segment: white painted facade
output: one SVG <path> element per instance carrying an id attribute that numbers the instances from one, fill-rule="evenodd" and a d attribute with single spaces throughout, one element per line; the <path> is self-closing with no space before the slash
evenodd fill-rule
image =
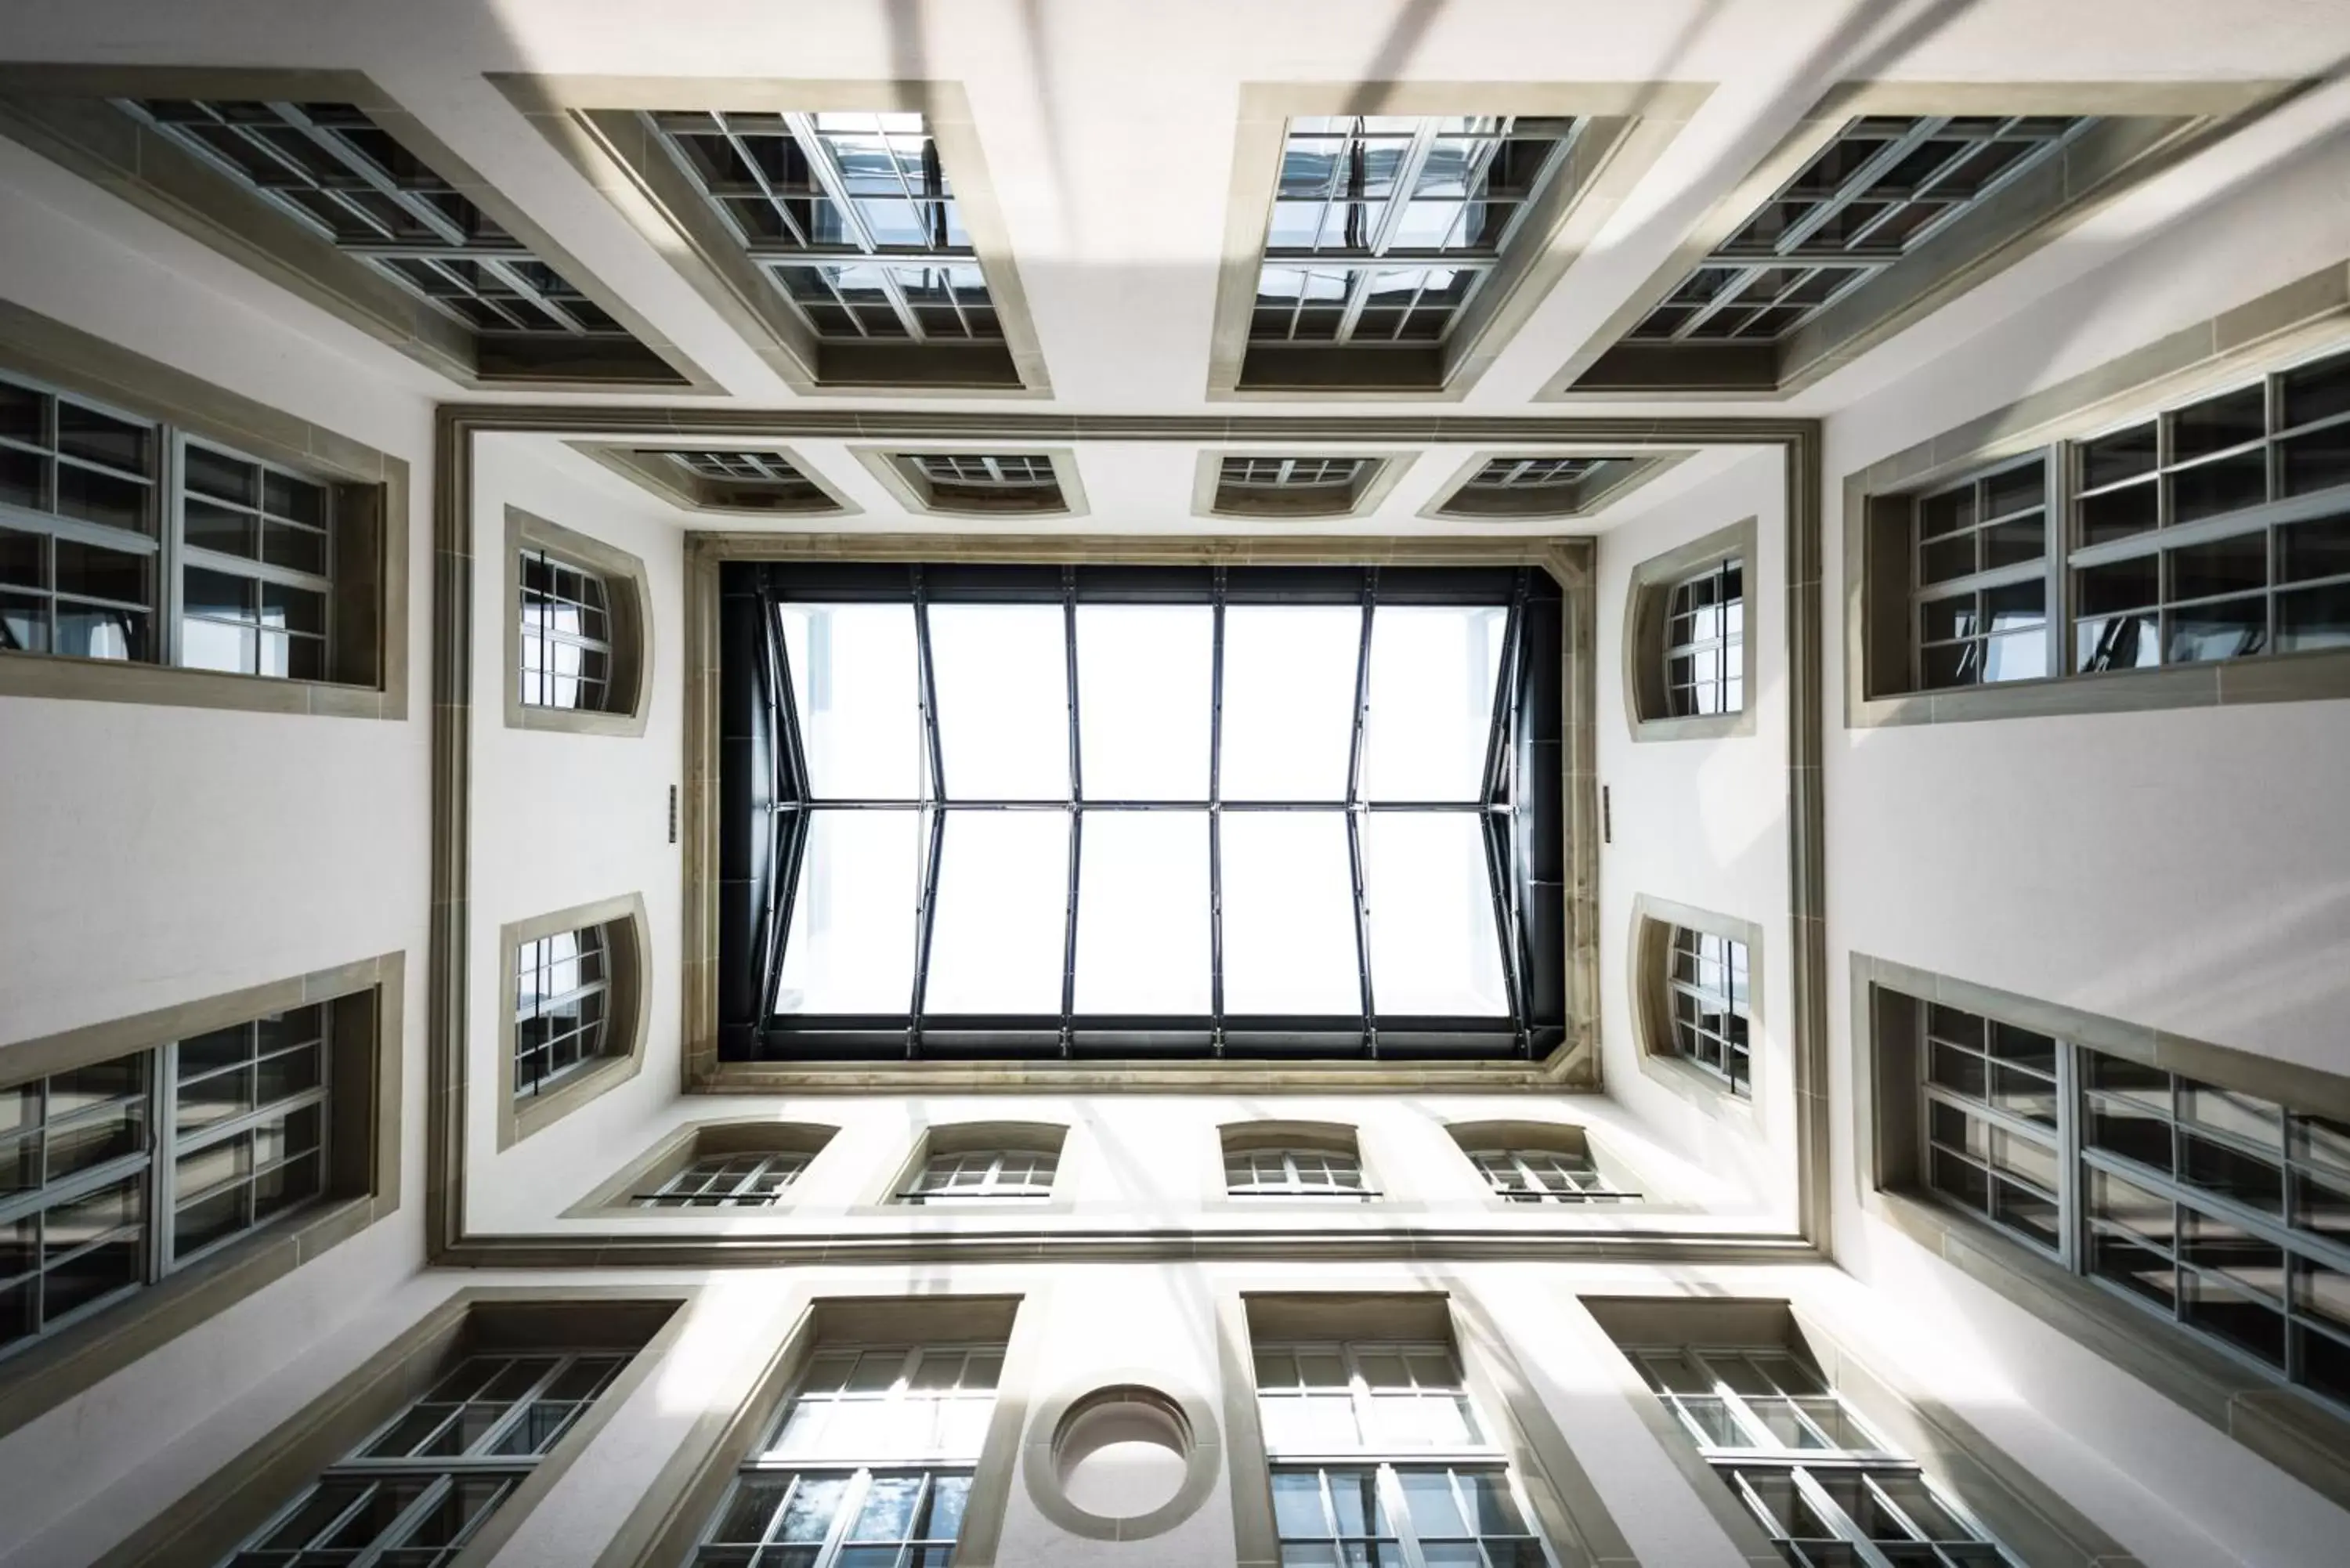
<path id="1" fill-rule="evenodd" d="M 874 406 L 851 397 L 796 398 L 489 84 L 484 71 L 873 79 L 924 73 L 967 83 L 1055 389 L 1018 412 L 1230 414 L 1203 391 L 1239 81 L 1572 79 L 1716 82 L 1704 106 L 1461 404 L 1302 400 L 1275 412 L 1790 416 L 1821 419 L 1830 1262 L 1509 1261 L 1509 1240 L 1556 1227 L 1558 1211 L 1498 1202 L 1445 1128 L 1493 1117 L 1575 1125 L 1651 1199 L 1574 1216 L 1606 1236 L 1778 1235 L 1795 1210 L 1785 483 L 1776 453 L 1711 448 L 1586 522 L 1501 529 L 1596 535 L 1596 764 L 1613 821 L 1598 860 L 1601 1094 L 681 1094 L 684 856 L 666 836 L 668 791 L 685 778 L 684 578 L 688 517 L 545 436 L 490 436 L 476 456 L 465 1221 L 473 1233 L 876 1240 L 1008 1231 L 1042 1238 L 1031 1262 L 485 1271 L 428 1266 L 425 1215 L 436 402 L 562 400 L 457 391 L 400 355 L 16 143 L 0 138 L 0 297 L 398 456 L 410 466 L 408 717 L 390 722 L 0 696 L 0 1085 L 14 1044 L 392 951 L 406 952 L 400 1212 L 0 1438 L 0 1568 L 93 1563 L 465 1287 L 692 1287 L 682 1334 L 494 1556 L 501 1568 L 594 1564 L 677 1455 L 743 1402 L 813 1300 L 955 1293 L 1024 1294 L 1022 1326 L 1049 1347 L 1028 1401 L 1149 1373 L 1218 1407 L 1217 1308 L 1245 1293 L 1451 1293 L 1487 1315 L 1638 1563 L 1731 1568 L 1742 1558 L 1638 1407 L 1648 1397 L 1579 1296 L 1707 1294 L 1789 1302 L 1834 1329 L 1877 1373 L 1951 1409 L 2147 1568 L 2322 1568 L 2343 1562 L 2344 1510 L 2074 1339 L 1967 1277 L 1863 1210 L 1853 1108 L 1852 958 L 1878 958 L 2338 1075 L 2350 1074 L 2350 701 L 2327 701 L 1867 729 L 1845 726 L 1842 479 L 1873 462 L 2350 257 L 2350 86 L 2324 80 L 1790 400 L 1530 400 L 1830 80 L 1850 74 L 1921 81 L 2285 79 L 2350 54 L 2350 14 L 2287 1 L 1895 8 L 1810 0 L 1685 5 L 1222 4 L 733 5 L 657 27 L 629 5 L 437 1 L 398 8 L 18 5 L 0 49 L 13 59 L 362 67 L 750 408 Z M 642 1070 L 538 1135 L 496 1147 L 500 925 L 632 891 L 646 901 L 652 989 Z M 642 738 L 508 730 L 500 663 L 514 587 L 499 541 L 511 504 L 641 557 L 652 597 L 651 711 Z M 1719 741 L 1636 742 L 1624 707 L 1625 589 L 1641 561 L 1751 516 L 1754 733 Z M 1764 933 L 1752 1116 L 1720 1115 L 1642 1073 L 1628 994 L 1633 899 L 1643 893 L 1756 922 Z M 838 1129 L 777 1211 L 571 1213 L 591 1191 L 694 1123 L 765 1119 Z M 1040 1211 L 912 1210 L 885 1201 L 927 1129 L 995 1118 L 1067 1127 L 1053 1202 Z M 1218 1128 L 1263 1117 L 1353 1127 L 1378 1203 L 1342 1207 L 1234 1200 L 1222 1193 Z M 1071 1262 L 1052 1240 L 1312 1229 L 1322 1236 L 1475 1235 L 1493 1261 Z M 1235 1563 L 1232 1478 L 1167 1534 L 1113 1544 L 1061 1531 L 1014 1473 L 1004 1485 L 999 1565 Z M 1080 441 L 1091 533 L 1195 534 L 1188 445 Z M 1494 530 L 1419 516 L 1471 446 L 1429 441 L 1376 514 L 1323 530 L 1378 536 Z M 838 526 L 929 533 L 835 440 L 792 441 L 864 514 Z M 1005 403 L 971 397 L 889 402 L 986 415 Z"/>

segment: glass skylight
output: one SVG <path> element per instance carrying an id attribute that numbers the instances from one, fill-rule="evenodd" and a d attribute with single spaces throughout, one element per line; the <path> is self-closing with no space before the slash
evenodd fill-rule
<path id="1" fill-rule="evenodd" d="M 1380 1030 L 1514 1048 L 1529 1029 L 1523 976 L 1529 868 L 1521 864 L 1518 735 L 1526 574 L 1479 572 L 1473 596 L 1418 590 L 1382 601 L 1373 571 L 1316 568 L 1317 584 L 1211 585 L 1204 572 L 1124 569 L 1096 589 L 1052 569 L 936 567 L 937 595 L 910 585 L 896 597 L 775 597 L 768 611 L 785 701 L 776 709 L 776 805 L 768 1026 L 784 1035 L 901 1034 L 905 1039 L 1110 1035 L 1129 1045 L 1315 1039 L 1374 1049 Z"/>

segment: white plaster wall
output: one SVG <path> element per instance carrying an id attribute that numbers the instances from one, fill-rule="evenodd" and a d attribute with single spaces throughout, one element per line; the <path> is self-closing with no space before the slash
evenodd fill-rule
<path id="1" fill-rule="evenodd" d="M 0 904 L 0 1078 L 7 1075 L 7 1044 L 395 951 L 405 951 L 401 1212 L 0 1440 L 0 1562 L 42 1568 L 86 1560 L 36 1534 L 112 1485 L 142 1501 L 199 1470 L 209 1449 L 183 1439 L 195 1425 L 234 1411 L 231 1428 L 257 1434 L 299 1403 L 285 1386 L 255 1388 L 255 1368 L 301 1364 L 419 1266 L 427 910 L 431 413 L 428 401 L 398 374 L 385 375 L 355 337 L 295 299 L 223 292 L 229 265 L 10 143 L 0 141 L 0 296 L 405 460 L 410 464 L 410 709 L 405 721 L 374 721 L 0 697 L 0 871 L 13 895 Z"/>
<path id="2" fill-rule="evenodd" d="M 1599 782 L 1608 791 L 1613 838 L 1599 848 L 1598 927 L 1603 1075 L 1607 1091 L 1688 1157 L 1785 1215 L 1793 1202 L 1794 1090 L 1787 997 L 1791 990 L 1787 804 L 1788 670 L 1784 606 L 1785 506 L 1782 459 L 1767 449 L 1729 458 L 1711 480 L 1600 534 L 1597 544 L 1596 749 Z M 1745 634 L 1755 649 L 1752 734 L 1705 740 L 1634 742 L 1623 674 L 1625 624 L 1631 576 L 1640 563 L 1750 517 L 1756 519 L 1756 551 L 1744 568 Z M 1643 1073 L 1632 1012 L 1631 956 L 1635 899 L 1642 894 L 1755 922 L 1763 932 L 1752 1030 L 1754 1116 L 1716 1112 Z"/>
<path id="3" fill-rule="evenodd" d="M 683 784 L 683 534 L 658 501 L 632 499 L 624 484 L 581 483 L 518 439 L 490 436 L 477 443 L 474 477 L 473 732 L 468 1075 L 469 1225 L 500 1231 L 540 1192 L 578 1170 L 607 1165 L 615 1137 L 678 1096 L 683 851 L 669 842 L 669 788 Z M 500 1154 L 496 1147 L 500 1054 L 512 1049 L 512 1020 L 500 1017 L 499 928 L 513 922 L 633 892 L 644 898 L 651 969 L 646 1046 L 637 1075 Z M 508 728 L 504 719 L 506 621 L 516 610 L 515 563 L 504 556 L 504 508 L 512 504 L 643 559 L 651 607 L 650 708 L 643 736 L 598 735 Z"/>
<path id="4" fill-rule="evenodd" d="M 2340 1025 L 2350 984 L 2350 832 L 2339 782 L 2350 759 L 2350 703 L 2335 701 L 1853 731 L 1843 728 L 1842 476 L 1877 459 L 2350 255 L 2350 145 L 2336 140 L 1964 341 L 1829 420 L 1826 434 L 1825 550 L 1828 942 L 1836 1251 L 1888 1328 L 1898 1324 L 1951 1388 L 1967 1388 L 1980 1425 L 2026 1463 L 2054 1466 L 2065 1447 L 2104 1454 L 2119 1511 L 2107 1527 L 2152 1563 L 2151 1543 L 2185 1561 L 2255 1563 L 2338 1560 L 2343 1515 L 2209 1427 L 1860 1213 L 1852 1119 L 1851 955 L 1877 957 L 2334 1072 L 2350 1071 L 2350 1040 Z M 2147 1508 L 2175 1510 L 2178 1533 L 2149 1543 Z M 2077 1501 L 2072 1470 L 2043 1470 Z"/>

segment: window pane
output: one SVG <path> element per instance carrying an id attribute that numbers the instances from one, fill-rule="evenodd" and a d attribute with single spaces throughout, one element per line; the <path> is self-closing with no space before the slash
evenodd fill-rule
<path id="1" fill-rule="evenodd" d="M 920 793 L 923 746 L 913 613 L 909 605 L 791 605 L 780 606 L 778 615 L 811 787 L 820 799 L 915 799 Z"/>
<path id="2" fill-rule="evenodd" d="M 775 1003 L 777 1012 L 906 1012 L 910 1002 L 924 823 L 916 810 L 813 812 Z"/>
<path id="3" fill-rule="evenodd" d="M 1069 826 L 1065 811 L 948 812 L 943 835 L 925 1006 L 928 1012 L 1057 1012 L 1060 1005 L 1065 944 Z"/>
<path id="4" fill-rule="evenodd" d="M 1205 812 L 1088 812 L 1083 816 L 1075 1009 L 1087 1013 L 1206 1014 L 1211 1004 L 1208 819 Z"/>
<path id="5" fill-rule="evenodd" d="M 1225 813 L 1222 821 L 1225 1009 L 1232 1013 L 1360 1014 L 1361 1002 L 1346 819 L 1341 812 Z"/>
<path id="6" fill-rule="evenodd" d="M 1208 785 L 1213 611 L 1200 606 L 1080 606 L 1076 612 L 1083 787 L 1088 799 L 1158 800 L 1206 798 Z"/>
<path id="7" fill-rule="evenodd" d="M 1370 800 L 1474 800 L 1480 796 L 1507 616 L 1504 607 L 1381 607 L 1374 616 L 1363 790 Z"/>
<path id="8" fill-rule="evenodd" d="M 1436 814 L 1371 813 L 1363 818 L 1362 837 L 1375 1005 L 1381 1014 L 1506 1015 L 1508 1009 L 1480 814 L 1453 812 Z"/>
<path id="9" fill-rule="evenodd" d="M 1063 607 L 1056 605 L 934 605 L 928 611 L 944 780 L 949 799 L 1066 799 L 1069 794 L 1067 673 Z"/>
<path id="10" fill-rule="evenodd" d="M 1343 800 L 1347 794 L 1362 622 L 1357 607 L 1233 606 L 1226 613 L 1221 790 L 1223 800 Z"/>

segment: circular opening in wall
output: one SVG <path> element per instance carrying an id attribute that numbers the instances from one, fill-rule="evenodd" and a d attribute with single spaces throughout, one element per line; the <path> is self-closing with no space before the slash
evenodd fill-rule
<path id="1" fill-rule="evenodd" d="M 1177 1401 L 1155 1390 L 1132 1385 L 1098 1389 L 1074 1403 L 1059 1423 L 1054 1440 L 1055 1466 L 1064 1497 L 1075 1507 L 1097 1518 L 1124 1521 L 1140 1518 L 1172 1502 L 1184 1485 L 1192 1445 L 1189 1423 Z"/>

